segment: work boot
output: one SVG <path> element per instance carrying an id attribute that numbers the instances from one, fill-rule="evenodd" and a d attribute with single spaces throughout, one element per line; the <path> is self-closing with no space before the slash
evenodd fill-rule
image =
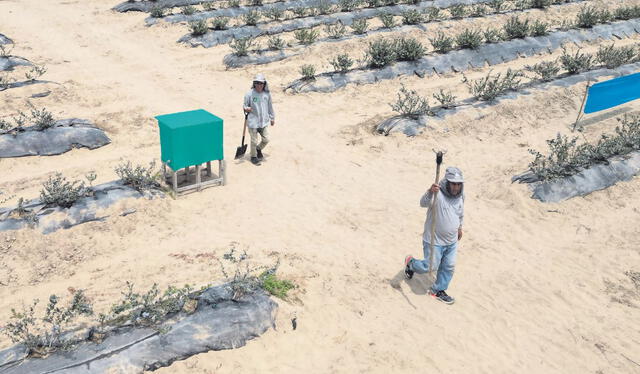
<path id="1" fill-rule="evenodd" d="M 413 260 L 413 257 L 409 255 L 410 256 L 406 256 L 405 261 L 405 268 L 404 273 L 406 278 L 408 279 L 412 279 L 414 272 L 415 271 L 411 270 L 410 265 L 411 260 Z"/>
<path id="2" fill-rule="evenodd" d="M 255 149 L 257 150 L 257 157 L 260 161 L 261 160 L 263 159 L 263 155 L 260 149 L 259 148 Z"/>
<path id="3" fill-rule="evenodd" d="M 437 292 L 431 289 L 430 289 L 429 293 L 435 298 L 440 301 L 445 303 L 446 304 L 453 304 L 455 301 L 455 299 L 447 294 L 444 290 L 438 291 Z"/>
<path id="4" fill-rule="evenodd" d="M 257 166 L 259 166 L 261 164 L 259 159 L 256 157 L 251 157 L 251 163 Z"/>

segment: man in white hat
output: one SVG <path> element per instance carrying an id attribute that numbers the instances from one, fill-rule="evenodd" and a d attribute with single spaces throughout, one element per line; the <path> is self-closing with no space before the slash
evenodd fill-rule
<path id="1" fill-rule="evenodd" d="M 245 95 L 243 107 L 246 114 L 248 114 L 247 121 L 247 126 L 249 130 L 251 141 L 251 146 L 250 150 L 251 158 L 251 162 L 255 165 L 259 165 L 263 158 L 262 150 L 265 148 L 269 141 L 268 126 L 274 126 L 275 122 L 275 116 L 272 103 L 272 99 L 268 87 L 267 82 L 263 74 L 258 74 L 254 77 L 251 90 Z"/>
<path id="2" fill-rule="evenodd" d="M 429 292 L 433 297 L 447 304 L 452 304 L 455 300 L 450 296 L 446 292 L 455 270 L 457 244 L 462 237 L 462 230 L 464 203 L 463 185 L 464 181 L 461 170 L 455 167 L 447 167 L 444 178 L 437 184 L 433 184 L 420 200 L 420 207 L 428 207 L 427 218 L 424 226 L 423 239 L 423 246 L 424 260 L 418 260 L 409 255 L 405 259 L 405 276 L 410 280 L 415 273 L 423 274 L 429 271 L 430 253 L 430 242 L 434 242 L 434 265 L 437 270 L 436 279 Z M 434 193 L 439 192 L 436 196 L 435 213 L 431 211 L 430 203 Z M 435 235 L 431 238 L 431 226 L 434 214 L 436 218 Z"/>

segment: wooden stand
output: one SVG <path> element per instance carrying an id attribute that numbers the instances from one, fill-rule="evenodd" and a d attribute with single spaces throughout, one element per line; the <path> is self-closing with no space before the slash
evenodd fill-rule
<path id="1" fill-rule="evenodd" d="M 184 193 L 196 191 L 200 191 L 206 187 L 222 185 L 222 186 L 226 184 L 226 165 L 225 160 L 218 160 L 218 174 L 213 178 L 211 165 L 211 161 L 206 162 L 206 168 L 203 169 L 201 165 L 195 165 L 195 179 L 194 183 L 189 184 L 191 175 L 193 174 L 190 166 L 185 167 L 182 175 L 184 178 L 178 184 L 178 177 L 180 173 L 180 170 L 175 171 L 169 167 L 163 161 L 163 174 L 165 181 L 171 185 L 174 192 L 178 195 Z M 169 169 L 169 173 L 167 173 L 167 169 Z"/>

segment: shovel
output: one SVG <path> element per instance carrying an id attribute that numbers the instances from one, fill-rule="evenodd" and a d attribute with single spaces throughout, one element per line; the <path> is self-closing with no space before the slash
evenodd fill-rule
<path id="1" fill-rule="evenodd" d="M 247 121 L 249 113 L 245 113 L 245 118 L 243 130 L 243 134 L 241 144 L 241 146 L 237 147 L 236 153 L 235 155 L 235 159 L 239 159 L 239 158 L 243 157 L 246 152 L 247 148 L 247 144 L 245 144 L 245 137 L 247 125 Z"/>
<path id="2" fill-rule="evenodd" d="M 437 199 L 437 195 L 438 191 L 433 194 L 432 202 L 429 210 L 432 217 L 431 227 L 430 234 L 430 251 L 429 270 L 429 274 L 433 273 L 435 269 L 435 263 L 434 244 L 435 238 L 436 216 L 435 211 Z M 437 164 L 435 181 L 434 184 L 439 184 L 440 167 L 442 163 L 444 154 L 441 150 L 436 153 L 436 164 Z"/>

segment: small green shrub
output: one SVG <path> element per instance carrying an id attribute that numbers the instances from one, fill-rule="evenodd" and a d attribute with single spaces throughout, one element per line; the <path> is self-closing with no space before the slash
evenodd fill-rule
<path id="1" fill-rule="evenodd" d="M 302 30 L 298 30 L 294 31 L 294 36 L 299 42 L 300 43 L 304 45 L 309 45 L 315 42 L 319 35 L 319 33 L 317 30 L 307 29 L 300 29 Z"/>
<path id="2" fill-rule="evenodd" d="M 4 45 L 0 44 L 0 57 L 10 57 L 11 55 L 12 49 L 13 51 L 14 45 L 12 44 Z"/>
<path id="3" fill-rule="evenodd" d="M 418 60 L 423 57 L 426 51 L 423 45 L 417 39 L 411 38 L 407 38 L 403 37 L 395 40 L 395 55 L 397 60 L 402 61 L 414 61 Z"/>
<path id="4" fill-rule="evenodd" d="M 630 19 L 638 17 L 640 13 L 640 7 L 636 6 L 624 6 L 619 8 L 615 9 L 613 17 L 616 19 L 621 20 L 630 20 Z"/>
<path id="5" fill-rule="evenodd" d="M 46 206 L 58 206 L 64 208 L 69 208 L 78 200 L 88 195 L 89 191 L 82 181 L 77 181 L 70 182 L 64 177 L 60 173 L 56 173 L 55 176 L 50 176 L 48 180 L 43 183 L 43 188 L 40 192 L 40 199 Z"/>
<path id="6" fill-rule="evenodd" d="M 524 66 L 526 70 L 536 74 L 537 78 L 543 81 L 550 81 L 554 79 L 560 71 L 560 67 L 557 61 L 556 60 L 552 61 L 545 61 L 529 66 L 530 65 Z"/>
<path id="7" fill-rule="evenodd" d="M 360 35 L 366 33 L 366 31 L 368 27 L 368 23 L 367 19 L 363 18 L 358 19 L 354 20 L 353 21 L 350 27 L 351 27 L 354 33 L 355 34 Z"/>
<path id="8" fill-rule="evenodd" d="M 611 45 L 599 47 L 595 59 L 607 68 L 612 69 L 632 62 L 636 60 L 638 56 L 638 52 L 636 46 L 631 46 L 615 47 L 614 42 Z"/>
<path id="9" fill-rule="evenodd" d="M 264 272 L 260 277 L 261 283 L 261 287 L 272 295 L 284 300 L 286 300 L 288 292 L 296 287 L 296 285 L 290 281 L 282 279 L 280 279 L 274 274 Z"/>
<path id="10" fill-rule="evenodd" d="M 453 19 L 457 19 L 465 17 L 467 13 L 467 9 L 465 5 L 463 4 L 458 4 L 450 7 L 448 9 Z"/>
<path id="11" fill-rule="evenodd" d="M 499 73 L 495 75 L 491 75 L 491 72 L 481 79 L 470 81 L 465 76 L 462 81 L 466 83 L 472 95 L 478 99 L 484 101 L 491 101 L 507 91 L 512 90 L 516 90 L 520 85 L 520 78 L 524 75 L 519 71 L 514 71 L 509 68 L 505 74 Z"/>
<path id="12" fill-rule="evenodd" d="M 189 27 L 192 35 L 197 36 L 203 35 L 207 33 L 208 29 L 207 24 L 205 20 L 197 20 L 199 21 L 189 22 Z"/>
<path id="13" fill-rule="evenodd" d="M 155 283 L 149 290 L 143 293 L 134 292 L 134 284 L 127 281 L 126 284 L 127 289 L 122 294 L 122 300 L 112 305 L 109 315 L 101 315 L 101 324 L 112 324 L 118 326 L 129 324 L 135 326 L 154 326 L 165 320 L 167 316 L 180 312 L 185 304 L 190 298 L 190 294 L 193 290 L 189 285 L 179 288 L 170 285 L 162 294 Z"/>
<path id="14" fill-rule="evenodd" d="M 344 26 L 342 22 L 339 21 L 335 24 L 329 24 L 325 26 L 325 31 L 330 39 L 338 39 L 345 35 L 346 31 L 346 27 Z"/>
<path id="15" fill-rule="evenodd" d="M 256 46 L 255 39 L 251 37 L 245 37 L 243 38 L 238 38 L 233 40 L 229 45 L 232 49 L 234 54 L 239 57 L 243 56 L 247 56 L 250 48 Z"/>
<path id="16" fill-rule="evenodd" d="M 413 90 L 408 90 L 402 83 L 400 91 L 397 94 L 397 99 L 395 103 L 389 105 L 391 106 L 392 110 L 398 113 L 402 116 L 417 119 L 422 115 L 426 115 L 432 113 L 426 98 L 422 97 Z"/>
<path id="17" fill-rule="evenodd" d="M 263 12 L 263 15 L 269 19 L 274 21 L 278 21 L 284 17 L 284 10 L 274 6 L 266 8 Z"/>
<path id="18" fill-rule="evenodd" d="M 563 52 L 560 57 L 560 61 L 564 69 L 568 71 L 569 74 L 576 74 L 585 71 L 590 70 L 594 64 L 594 60 L 593 56 L 589 54 L 581 53 L 581 49 L 576 50 L 575 54 L 570 54 L 565 47 L 562 47 Z"/>
<path id="19" fill-rule="evenodd" d="M 445 35 L 442 31 L 438 31 L 435 38 L 428 38 L 435 51 L 439 53 L 446 53 L 453 50 L 454 42 L 453 38 Z"/>
<path id="20" fill-rule="evenodd" d="M 196 12 L 196 8 L 193 6 L 189 5 L 181 8 L 181 13 L 184 15 L 192 15 Z"/>
<path id="21" fill-rule="evenodd" d="M 544 36 L 549 34 L 549 24 L 545 22 L 538 20 L 536 20 L 531 26 L 531 36 Z"/>
<path id="22" fill-rule="evenodd" d="M 292 9 L 293 13 L 297 16 L 295 17 L 305 17 L 309 11 L 309 8 L 305 7 L 300 7 Z"/>
<path id="23" fill-rule="evenodd" d="M 263 4 L 263 0 L 250 0 L 248 1 L 249 5 L 254 6 L 262 6 Z"/>
<path id="24" fill-rule="evenodd" d="M 383 0 L 366 0 L 365 2 L 367 7 L 372 8 L 376 8 L 381 6 L 383 2 L 381 1 Z"/>
<path id="25" fill-rule="evenodd" d="M 575 23 L 577 27 L 584 28 L 591 28 L 599 22 L 600 17 L 600 13 L 595 7 L 591 6 L 583 6 L 580 10 L 576 17 L 576 21 Z"/>
<path id="26" fill-rule="evenodd" d="M 443 109 L 449 109 L 455 107 L 455 102 L 456 96 L 453 95 L 450 90 L 446 92 L 442 89 L 437 93 L 434 93 L 433 96 L 440 104 Z"/>
<path id="27" fill-rule="evenodd" d="M 434 21 L 440 19 L 442 15 L 440 8 L 434 7 L 429 7 L 425 9 L 424 13 L 426 16 L 428 21 Z"/>
<path id="28" fill-rule="evenodd" d="M 483 33 L 484 38 L 487 44 L 488 43 L 495 43 L 499 42 L 503 40 L 503 35 L 500 31 L 500 30 L 492 28 L 487 28 Z"/>
<path id="29" fill-rule="evenodd" d="M 338 0 L 338 8 L 343 12 L 350 12 L 357 8 L 360 4 L 360 0 Z"/>
<path id="30" fill-rule="evenodd" d="M 40 110 L 34 109 L 31 112 L 31 120 L 37 131 L 42 131 L 52 127 L 55 125 L 55 120 L 52 114 L 44 108 Z"/>
<path id="31" fill-rule="evenodd" d="M 515 0 L 513 4 L 514 9 L 520 11 L 530 8 L 530 0 Z"/>
<path id="32" fill-rule="evenodd" d="M 473 17 L 482 17 L 486 15 L 488 11 L 487 7 L 485 5 L 481 4 L 476 4 L 476 5 L 472 7 L 470 14 Z"/>
<path id="33" fill-rule="evenodd" d="M 365 53 L 365 59 L 369 67 L 376 68 L 381 68 L 391 64 L 396 61 L 396 53 L 395 44 L 393 41 L 386 39 L 380 39 L 368 43 L 368 47 Z"/>
<path id="34" fill-rule="evenodd" d="M 216 9 L 216 5 L 212 2 L 207 2 L 200 4 L 202 5 L 204 10 L 207 11 L 212 11 Z"/>
<path id="35" fill-rule="evenodd" d="M 72 299 L 66 306 L 60 305 L 60 299 L 55 295 L 50 296 L 43 316 L 36 316 L 36 310 L 39 300 L 35 299 L 31 305 L 19 312 L 11 308 L 11 319 L 1 331 L 15 343 L 24 344 L 30 355 L 43 357 L 57 350 L 65 350 L 71 347 L 74 342 L 70 336 L 64 336 L 68 325 L 81 316 L 89 316 L 93 314 L 93 307 L 82 291 L 74 291 Z"/>
<path id="36" fill-rule="evenodd" d="M 610 10 L 606 9 L 601 9 L 598 15 L 599 16 L 598 23 L 608 23 L 614 20 L 614 15 Z"/>
<path id="37" fill-rule="evenodd" d="M 493 9 L 495 13 L 498 13 L 505 9 L 505 0 L 492 0 L 487 3 L 489 7 Z"/>
<path id="38" fill-rule="evenodd" d="M 227 2 L 227 6 L 230 8 L 236 8 L 240 7 L 240 0 L 228 0 Z"/>
<path id="39" fill-rule="evenodd" d="M 378 17 L 382 23 L 384 28 L 391 28 L 395 27 L 395 24 L 394 15 L 389 13 L 379 13 Z"/>
<path id="40" fill-rule="evenodd" d="M 219 16 L 212 19 L 212 26 L 214 30 L 222 30 L 226 29 L 229 21 L 228 17 Z"/>
<path id="41" fill-rule="evenodd" d="M 130 186 L 140 192 L 147 190 L 159 189 L 160 185 L 159 183 L 160 175 L 155 166 L 155 161 L 151 162 L 147 168 L 141 165 L 134 166 L 129 161 L 119 164 L 114 170 L 124 185 Z"/>
<path id="42" fill-rule="evenodd" d="M 242 15 L 242 19 L 245 23 L 246 25 L 253 26 L 257 25 L 262 16 L 260 11 L 256 10 L 251 10 L 246 13 Z"/>
<path id="43" fill-rule="evenodd" d="M 550 6 L 552 2 L 551 0 L 530 0 L 529 5 L 530 8 L 544 9 Z"/>
<path id="44" fill-rule="evenodd" d="M 346 54 L 341 54 L 330 60 L 330 63 L 333 67 L 335 71 L 341 73 L 345 73 L 350 69 L 354 62 L 349 56 L 349 55 L 345 53 Z"/>
<path id="45" fill-rule="evenodd" d="M 303 64 L 300 69 L 301 79 L 307 81 L 316 79 L 315 78 L 315 66 L 311 64 Z"/>
<path id="46" fill-rule="evenodd" d="M 561 31 L 565 31 L 576 28 L 576 26 L 574 22 L 570 20 L 564 19 L 563 19 L 558 27 L 559 30 Z"/>
<path id="47" fill-rule="evenodd" d="M 480 31 L 476 30 L 469 29 L 465 29 L 464 31 L 456 36 L 456 43 L 458 48 L 465 49 L 476 49 L 482 44 L 483 40 L 483 35 Z"/>
<path id="48" fill-rule="evenodd" d="M 283 39 L 281 37 L 277 36 L 272 36 L 268 38 L 267 46 L 268 45 L 269 50 L 281 50 L 285 48 L 285 43 Z"/>
<path id="49" fill-rule="evenodd" d="M 318 3 L 315 8 L 318 14 L 323 15 L 325 15 L 331 13 L 333 6 L 330 2 L 323 0 Z"/>
<path id="50" fill-rule="evenodd" d="M 165 14 L 164 13 L 165 9 L 159 6 L 155 6 L 153 7 L 152 7 L 150 12 L 150 16 L 154 18 L 160 18 L 164 17 Z"/>
<path id="51" fill-rule="evenodd" d="M 529 35 L 530 27 L 529 20 L 522 21 L 516 16 L 512 16 L 503 27 L 504 33 L 507 39 L 511 39 L 524 38 Z"/>
<path id="52" fill-rule="evenodd" d="M 402 12 L 402 16 L 403 24 L 409 25 L 413 25 L 421 23 L 424 21 L 421 13 L 414 9 Z"/>

